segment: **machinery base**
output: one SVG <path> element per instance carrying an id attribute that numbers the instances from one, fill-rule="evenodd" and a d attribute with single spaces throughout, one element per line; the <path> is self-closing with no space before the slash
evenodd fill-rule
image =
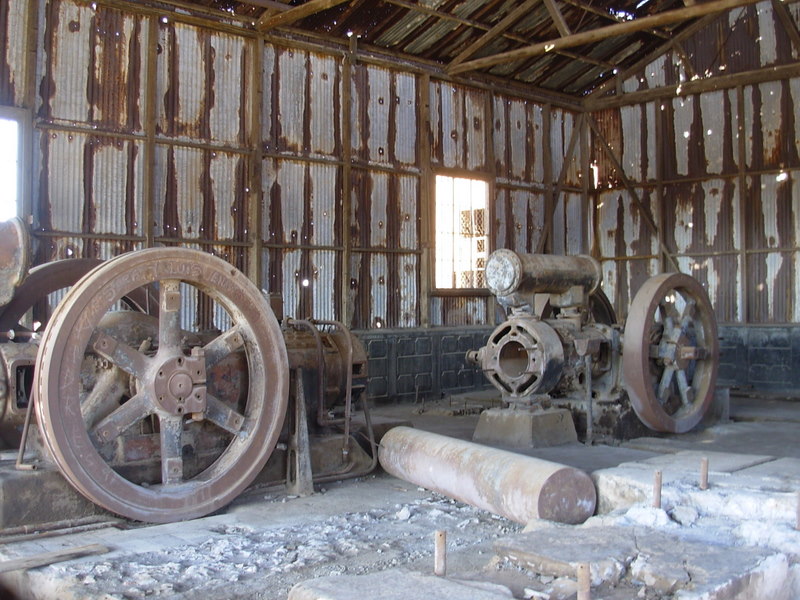
<path id="1" fill-rule="evenodd" d="M 561 409 L 543 409 L 539 410 L 501 409 L 493 408 L 482 412 L 472 438 L 474 442 L 516 448 L 533 448 L 548 447 L 577 442 L 577 435 L 570 410 Z"/>
<path id="2" fill-rule="evenodd" d="M 0 457 L 0 536 L 6 530 L 21 527 L 32 528 L 48 524 L 78 521 L 97 516 L 115 516 L 85 498 L 68 483 L 54 466 L 43 464 L 35 470 L 18 470 L 10 454 Z M 342 453 L 343 439 L 341 435 L 311 435 L 311 462 L 314 479 L 342 479 L 364 475 L 371 470 L 372 460 L 352 436 L 346 461 Z M 285 446 L 279 444 L 252 485 L 281 485 L 285 483 L 287 472 L 287 452 Z"/>

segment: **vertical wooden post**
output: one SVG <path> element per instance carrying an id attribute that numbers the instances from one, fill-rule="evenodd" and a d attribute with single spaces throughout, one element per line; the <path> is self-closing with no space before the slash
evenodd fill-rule
<path id="1" fill-rule="evenodd" d="M 145 127 L 145 141 L 143 161 L 143 203 L 141 221 L 142 232 L 145 239 L 143 247 L 148 248 L 154 246 L 154 233 L 153 229 L 155 196 L 155 183 L 154 179 L 156 155 L 156 137 L 157 69 L 159 30 L 159 21 L 156 15 L 149 15 L 148 40 L 144 117 Z"/>
<path id="2" fill-rule="evenodd" d="M 268 289 L 269 282 L 262 281 L 263 239 L 264 212 L 262 199 L 263 193 L 262 173 L 263 169 L 262 131 L 263 105 L 263 75 L 264 41 L 258 37 L 252 40 L 253 54 L 250 64 L 251 87 L 247 139 L 251 150 L 248 159 L 248 229 L 247 239 L 250 256 L 247 261 L 248 269 L 247 276 L 261 289 Z"/>
<path id="3" fill-rule="evenodd" d="M 707 457 L 703 457 L 701 460 L 700 473 L 700 481 L 699 486 L 701 490 L 707 490 L 708 488 L 709 465 L 709 461 Z"/>
<path id="4" fill-rule="evenodd" d="M 342 97 L 341 115 L 342 123 L 341 134 L 342 162 L 343 160 L 341 197 L 342 215 L 341 224 L 342 256 L 340 290 L 340 320 L 348 327 L 352 327 L 354 310 L 350 298 L 351 262 L 352 250 L 351 227 L 352 197 L 352 128 L 353 118 L 352 95 L 352 77 L 353 67 L 357 59 L 357 35 L 353 34 L 350 38 L 350 42 L 348 50 L 344 57 L 342 69 Z"/>
<path id="5" fill-rule="evenodd" d="M 553 176 L 552 149 L 551 143 L 552 123 L 552 105 L 546 104 L 543 108 L 543 125 L 542 130 L 543 140 L 542 144 L 543 152 L 543 169 L 544 185 L 546 190 L 545 195 L 544 217 L 543 228 L 541 235 L 547 240 L 545 244 L 538 242 L 534 247 L 536 252 L 548 252 L 551 247 L 552 235 L 552 231 L 546 231 L 547 227 L 552 227 L 552 219 L 548 216 L 553 214 L 555 202 L 557 201 L 555 195 Z"/>
<path id="6" fill-rule="evenodd" d="M 579 252 L 583 254 L 589 254 L 592 250 L 594 235 L 594 216 L 592 208 L 590 208 L 590 185 L 592 178 L 591 174 L 588 119 L 582 117 L 579 121 L 581 127 L 580 134 L 581 171 L 582 175 L 581 214 L 583 231 L 586 233 L 582 240 Z"/>
<path id="7" fill-rule="evenodd" d="M 591 600 L 591 588 L 590 565 L 587 563 L 580 563 L 577 567 L 577 582 L 578 586 L 577 593 L 577 600 Z"/>
<path id="8" fill-rule="evenodd" d="M 430 327 L 430 306 L 431 290 L 434 286 L 433 277 L 433 236 L 435 219 L 434 200 L 434 178 L 431 162 L 430 90 L 430 76 L 422 73 L 417 80 L 417 104 L 419 108 L 418 112 L 417 135 L 417 156 L 420 167 L 419 204 L 418 208 L 420 220 L 420 244 L 422 251 L 420 258 L 419 313 L 421 327 Z"/>
<path id="9" fill-rule="evenodd" d="M 737 109 L 738 158 L 738 182 L 739 212 L 738 235 L 740 243 L 739 253 L 740 267 L 740 295 L 739 318 L 744 322 L 748 322 L 748 296 L 747 291 L 748 275 L 747 252 L 748 248 L 747 229 L 747 205 L 749 204 L 747 195 L 746 154 L 745 100 L 743 87 L 738 85 L 736 89 Z"/>
<path id="10" fill-rule="evenodd" d="M 653 500 L 652 504 L 654 508 L 661 508 L 661 502 L 662 480 L 662 470 L 656 470 L 654 475 L 653 494 Z"/>
<path id="11" fill-rule="evenodd" d="M 446 531 L 442 530 L 437 530 L 434 534 L 434 574 L 437 576 L 446 576 Z"/>

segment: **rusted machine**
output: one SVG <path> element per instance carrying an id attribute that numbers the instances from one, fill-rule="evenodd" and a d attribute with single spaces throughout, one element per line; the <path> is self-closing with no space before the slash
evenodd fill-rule
<path id="1" fill-rule="evenodd" d="M 508 318 L 492 332 L 485 347 L 468 353 L 467 360 L 480 366 L 507 404 L 516 409 L 548 404 L 570 409 L 589 440 L 595 434 L 624 438 L 635 427 L 630 418 L 630 407 L 645 426 L 657 431 L 682 433 L 692 429 L 700 421 L 714 397 L 718 360 L 718 344 L 716 323 L 708 295 L 698 281 L 685 274 L 661 274 L 648 280 L 634 298 L 623 333 L 600 286 L 602 275 L 599 263 L 589 256 L 526 255 L 503 249 L 495 251 L 486 262 L 486 283 L 501 305 L 509 311 Z"/>
<path id="2" fill-rule="evenodd" d="M 229 503 L 253 482 L 288 482 L 296 492 L 310 491 L 311 481 L 362 475 L 374 468 L 377 459 L 368 416 L 364 437 L 373 441 L 371 458 L 352 437 L 353 401 L 365 387 L 366 355 L 362 344 L 340 323 L 279 320 L 262 293 L 237 269 L 210 254 L 182 248 L 156 248 L 123 254 L 109 261 L 65 260 L 35 268 L 21 282 L 0 313 L 2 327 L 0 397 L 4 403 L 1 435 L 7 447 L 22 446 L 18 467 L 45 466 L 50 460 L 74 488 L 94 503 L 122 516 L 149 522 L 166 522 L 203 516 Z M 69 290 L 41 324 L 32 322 L 30 308 L 67 286 Z M 40 433 L 25 440 L 33 407 Z M 35 450 L 22 460 L 26 444 Z"/>

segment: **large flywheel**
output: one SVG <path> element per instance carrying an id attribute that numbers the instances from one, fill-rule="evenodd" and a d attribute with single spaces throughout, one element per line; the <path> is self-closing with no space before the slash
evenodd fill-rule
<path id="1" fill-rule="evenodd" d="M 698 281 L 685 274 L 673 273 L 655 276 L 646 281 L 633 300 L 625 328 L 623 352 L 623 372 L 627 388 L 634 410 L 645 425 L 659 432 L 683 433 L 690 430 L 699 422 L 713 400 L 718 366 L 718 343 L 716 322 L 711 304 L 706 291 Z"/>
<path id="2" fill-rule="evenodd" d="M 233 266 L 209 254 L 182 248 L 156 248 L 122 255 L 94 269 L 71 289 L 54 312 L 44 333 L 36 365 L 37 414 L 44 441 L 64 477 L 86 497 L 111 511 L 135 519 L 152 522 L 167 522 L 203 516 L 225 505 L 250 484 L 263 467 L 277 443 L 286 411 L 289 377 L 286 349 L 277 320 L 257 288 Z M 158 315 L 153 316 L 127 310 L 123 300 L 144 286 L 158 291 Z M 215 328 L 194 323 L 188 307 L 205 306 Z"/>

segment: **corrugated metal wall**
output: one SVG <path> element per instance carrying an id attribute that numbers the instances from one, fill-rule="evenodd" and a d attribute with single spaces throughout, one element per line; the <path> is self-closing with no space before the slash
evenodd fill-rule
<path id="1" fill-rule="evenodd" d="M 650 230 L 608 154 L 598 142 L 594 146 L 594 159 L 598 165 L 601 188 L 597 196 L 596 237 L 603 259 L 605 289 L 621 315 L 644 280 L 667 266 L 659 255 L 660 238 L 682 271 L 693 275 L 707 287 L 720 323 L 797 323 L 800 312 L 800 122 L 800 77 L 648 102 L 592 114 L 600 132 L 612 148 L 636 194 L 649 209 L 658 231 Z M 673 85 L 714 74 L 733 74 L 796 61 L 798 54 L 768 1 L 733 11 L 682 44 L 695 73 L 690 73 L 678 54 L 669 52 L 623 84 L 623 91 L 632 92 Z M 800 21 L 797 4 L 789 6 L 796 21 Z"/>
<path id="2" fill-rule="evenodd" d="M 431 177 L 438 171 L 473 175 L 492 181 L 495 246 L 534 251 L 545 230 L 549 186 L 557 177 L 577 117 L 570 112 L 489 91 L 432 80 L 420 74 L 362 62 L 345 51 L 266 44 L 234 22 L 220 24 L 138 6 L 74 0 L 21 0 L 0 4 L 0 103 L 34 110 L 35 144 L 34 210 L 39 262 L 84 255 L 106 258 L 141 247 L 180 244 L 215 253 L 251 275 L 266 290 L 282 294 L 287 316 L 342 319 L 355 328 L 409 328 L 424 324 L 460 326 L 491 321 L 489 296 L 428 296 L 422 223 L 431 209 Z M 556 230 L 549 243 L 554 252 L 574 251 L 585 246 L 579 148 L 567 168 L 564 197 L 553 210 Z"/>

